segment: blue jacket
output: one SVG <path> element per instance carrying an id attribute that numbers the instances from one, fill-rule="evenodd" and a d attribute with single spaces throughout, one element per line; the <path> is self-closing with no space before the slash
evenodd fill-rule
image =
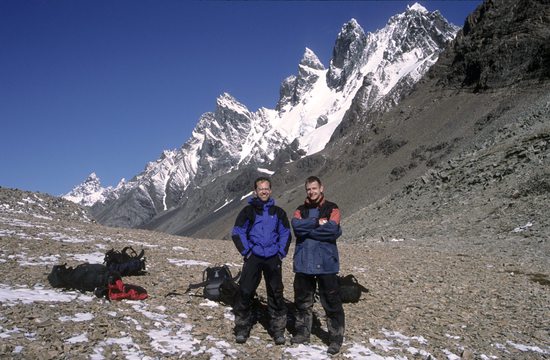
<path id="1" fill-rule="evenodd" d="M 340 226 L 340 213 L 337 205 L 331 202 L 322 199 L 320 203 L 313 206 L 307 203 L 298 207 L 291 222 L 296 239 L 296 244 L 294 256 L 293 267 L 294 272 L 312 275 L 327 274 L 335 274 L 339 272 L 339 256 L 336 241 L 342 232 Z M 319 219 L 324 219 L 328 221 L 324 224 L 319 226 Z"/>
<path id="2" fill-rule="evenodd" d="M 263 202 L 257 198 L 249 198 L 249 205 L 242 209 L 237 217 L 232 232 L 232 239 L 239 252 L 244 256 L 248 256 L 251 253 L 263 258 L 267 258 L 277 255 L 282 258 L 286 257 L 291 240 L 291 236 L 290 227 L 287 215 L 283 209 L 275 205 L 274 200 L 270 198 L 267 202 Z"/>

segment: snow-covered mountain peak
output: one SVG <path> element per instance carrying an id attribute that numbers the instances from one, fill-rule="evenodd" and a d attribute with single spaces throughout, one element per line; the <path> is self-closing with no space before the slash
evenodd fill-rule
<path id="1" fill-rule="evenodd" d="M 304 54 L 300 62 L 300 65 L 308 67 L 313 69 L 320 70 L 324 70 L 325 68 L 315 53 L 310 49 L 306 47 Z"/>
<path id="2" fill-rule="evenodd" d="M 395 15 L 389 19 L 384 32 L 380 35 L 389 37 L 391 40 L 389 44 L 393 46 L 395 50 L 393 56 L 401 56 L 407 53 L 411 54 L 415 54 L 415 48 L 422 52 L 421 58 L 425 56 L 429 53 L 438 54 L 442 51 L 447 43 L 453 39 L 460 28 L 446 21 L 439 11 L 430 12 L 420 5 L 416 6 L 412 5 L 408 10 L 403 13 Z M 392 61 L 391 57 L 386 59 Z"/>
<path id="3" fill-rule="evenodd" d="M 343 32 L 355 32 L 359 34 L 363 33 L 364 35 L 364 31 L 358 22 L 355 18 L 351 18 L 348 22 L 344 24 L 341 30 L 341 34 Z"/>
<path id="4" fill-rule="evenodd" d="M 430 12 L 424 7 L 418 3 L 416 3 L 412 5 L 411 6 L 407 5 L 407 11 L 410 11 L 422 13 L 426 14 Z"/>
<path id="5" fill-rule="evenodd" d="M 104 205 L 95 207 L 103 222 L 110 225 L 135 227 L 146 223 L 159 213 L 176 207 L 180 207 L 219 177 L 251 165 L 275 170 L 278 165 L 323 150 L 353 102 L 367 111 L 373 109 L 384 110 L 398 102 L 437 59 L 446 42 L 454 37 L 456 30 L 437 12 L 429 13 L 419 5 L 412 5 L 405 12 L 392 17 L 383 29 L 367 34 L 354 18 L 343 25 L 337 37 L 328 70 L 314 52 L 306 47 L 297 67 L 297 74 L 287 77 L 281 84 L 279 100 L 275 109 L 261 108 L 254 113 L 228 93 L 222 93 L 216 100 L 216 109 L 202 115 L 188 140 L 178 150 L 164 151 L 157 160 L 149 163 L 144 171 L 127 182 L 122 182 L 110 192 Z M 209 203 L 214 203 L 216 199 L 208 199 Z"/>
<path id="6" fill-rule="evenodd" d="M 96 191 L 100 189 L 101 189 L 101 183 L 99 178 L 94 171 L 92 173 L 88 175 L 88 176 L 83 183 L 73 189 L 73 191 L 76 189 L 90 191 Z"/>
<path id="7" fill-rule="evenodd" d="M 100 179 L 99 178 L 96 174 L 95 172 L 92 172 L 85 181 L 85 183 L 100 183 Z"/>
<path id="8" fill-rule="evenodd" d="M 338 36 L 333 49 L 333 53 L 327 77 L 327 84 L 332 89 L 341 90 L 351 75 L 367 44 L 367 36 L 362 28 L 355 19 L 352 19 L 344 24 Z"/>
<path id="9" fill-rule="evenodd" d="M 86 206 L 90 206 L 97 202 L 103 202 L 105 199 L 105 192 L 108 190 L 101 186 L 101 183 L 99 177 L 93 171 L 86 179 L 84 182 L 77 186 L 71 191 L 63 196 L 62 197 L 73 202 Z"/>
<path id="10" fill-rule="evenodd" d="M 422 22 L 432 22 L 434 18 L 442 18 L 441 14 L 437 11 L 431 12 L 416 2 L 413 6 L 407 6 L 406 11 L 397 14 L 389 18 L 386 26 L 397 26 L 401 28 L 406 28 L 410 26 L 411 19 L 415 23 Z"/>
<path id="11" fill-rule="evenodd" d="M 346 22 L 342 27 L 337 37 L 336 43 L 334 51 L 339 50 L 335 48 L 338 47 L 339 43 L 344 43 L 339 46 L 349 46 L 353 47 L 352 44 L 356 43 L 365 37 L 365 32 L 358 22 L 353 18 Z"/>
<path id="12" fill-rule="evenodd" d="M 124 186 L 125 186 L 126 182 L 126 179 L 124 178 L 122 178 L 119 182 L 115 188 L 116 189 L 120 188 Z"/>
<path id="13" fill-rule="evenodd" d="M 304 97 L 312 88 L 314 84 L 318 81 L 320 77 L 324 77 L 326 72 L 325 68 L 315 53 L 310 49 L 306 47 L 304 54 L 298 66 L 298 75 L 292 75 L 288 77 L 281 83 L 280 92 L 280 97 L 275 109 L 281 114 L 285 113 L 298 104 L 304 101 Z M 281 130 L 281 125 L 277 127 Z"/>
<path id="14" fill-rule="evenodd" d="M 417 81 L 437 59 L 447 42 L 453 39 L 458 29 L 446 21 L 437 11 L 430 13 L 420 5 L 413 5 L 403 13 L 393 16 L 385 27 L 373 33 L 366 34 L 356 20 L 352 19 L 343 25 L 335 43 L 333 54 L 328 71 L 313 73 L 300 67 L 298 76 L 287 78 L 281 88 L 280 113 L 282 118 L 280 128 L 284 129 L 291 139 L 298 139 L 299 148 L 309 155 L 322 150 L 339 124 L 358 91 L 362 89 L 362 102 L 365 109 L 373 108 L 384 109 L 399 101 L 400 94 Z M 392 94 L 389 98 L 382 101 L 388 94 Z"/>
<path id="15" fill-rule="evenodd" d="M 227 93 L 224 93 L 218 97 L 216 103 L 217 103 L 217 107 L 216 111 L 222 111 L 226 110 L 233 111 L 237 113 L 245 114 L 245 115 L 249 116 L 250 112 L 247 107 L 235 99 L 234 97 Z"/>

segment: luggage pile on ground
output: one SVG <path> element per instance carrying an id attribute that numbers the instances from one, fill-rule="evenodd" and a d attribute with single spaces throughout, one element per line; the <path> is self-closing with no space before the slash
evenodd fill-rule
<path id="1" fill-rule="evenodd" d="M 125 284 L 122 280 L 122 276 L 141 275 L 145 274 L 145 264 L 144 249 L 138 254 L 130 247 L 126 247 L 121 251 L 109 250 L 105 256 L 105 264 L 95 264 L 85 263 L 72 267 L 67 267 L 67 264 L 58 265 L 54 265 L 48 277 L 48 281 L 52 287 L 68 290 L 77 290 L 83 292 L 92 292 L 98 297 L 104 297 L 110 300 L 120 300 L 124 299 L 137 300 L 142 300 L 148 297 L 147 291 L 141 286 L 129 284 Z"/>

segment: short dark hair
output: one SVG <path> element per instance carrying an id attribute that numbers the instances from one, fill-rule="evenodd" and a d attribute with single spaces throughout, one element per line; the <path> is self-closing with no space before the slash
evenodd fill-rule
<path id="1" fill-rule="evenodd" d="M 306 185 L 314 182 L 318 182 L 318 183 L 321 187 L 322 183 L 321 180 L 316 176 L 310 176 L 306 179 L 305 184 Z"/>
<path id="2" fill-rule="evenodd" d="M 257 189 L 257 186 L 259 182 L 267 182 L 269 183 L 269 187 L 271 190 L 271 180 L 269 178 L 265 177 L 257 177 L 254 183 L 254 189 Z"/>

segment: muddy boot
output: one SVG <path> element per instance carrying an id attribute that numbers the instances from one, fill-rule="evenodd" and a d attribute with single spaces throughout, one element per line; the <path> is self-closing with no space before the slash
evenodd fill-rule
<path id="1" fill-rule="evenodd" d="M 274 342 L 277 345 L 283 345 L 286 343 L 286 339 L 283 333 L 278 333 L 273 336 Z"/>
<path id="2" fill-rule="evenodd" d="M 303 331 L 301 332 L 299 332 L 291 338 L 291 343 L 294 344 L 308 344 L 310 341 L 310 334 Z"/>
<path id="3" fill-rule="evenodd" d="M 235 329 L 235 339 L 236 343 L 242 344 L 246 342 L 249 336 L 250 332 L 250 330 L 245 328 Z"/>
<path id="4" fill-rule="evenodd" d="M 335 355 L 336 354 L 340 351 L 341 348 L 341 344 L 336 342 L 334 342 L 330 344 L 327 350 L 327 353 L 331 355 Z"/>

